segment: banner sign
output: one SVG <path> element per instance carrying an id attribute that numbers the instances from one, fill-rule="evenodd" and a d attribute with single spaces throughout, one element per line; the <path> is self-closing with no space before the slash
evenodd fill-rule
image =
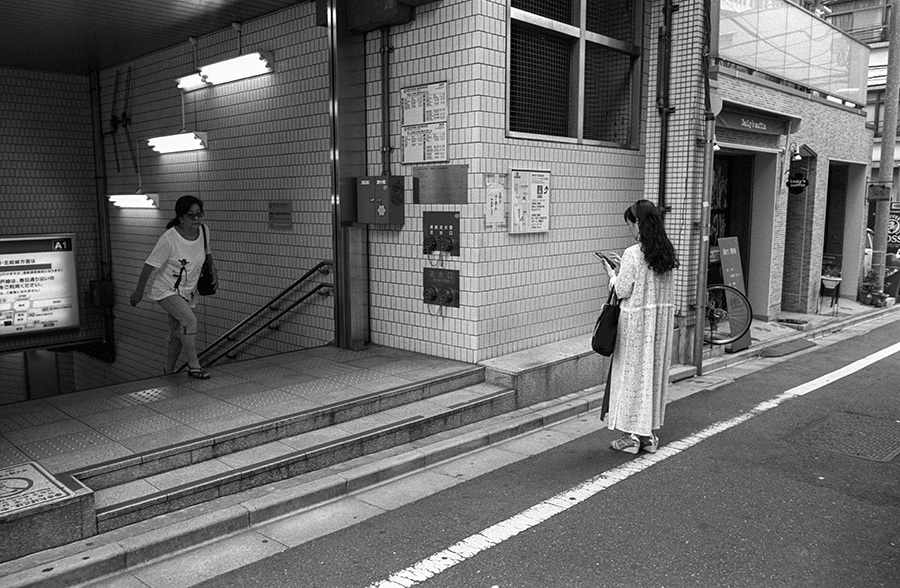
<path id="1" fill-rule="evenodd" d="M 716 118 L 717 125 L 723 128 L 747 131 L 749 132 L 773 135 L 779 135 L 786 134 L 787 130 L 787 122 L 784 120 L 762 116 L 739 113 L 732 111 L 722 111 Z"/>

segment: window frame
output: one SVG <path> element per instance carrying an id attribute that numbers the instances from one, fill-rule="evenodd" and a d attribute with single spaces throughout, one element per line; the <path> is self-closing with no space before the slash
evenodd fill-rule
<path id="1" fill-rule="evenodd" d="M 587 5 L 590 0 L 574 0 L 577 25 L 568 24 L 513 7 L 512 0 L 507 1 L 506 69 L 506 136 L 510 138 L 627 149 L 635 150 L 639 148 L 641 123 L 643 119 L 642 109 L 644 88 L 642 83 L 645 55 L 643 45 L 646 37 L 644 21 L 646 6 L 644 1 L 634 0 L 636 6 L 634 27 L 636 40 L 641 44 L 629 43 L 587 30 Z M 574 43 L 572 58 L 573 66 L 570 78 L 569 130 L 566 136 L 529 133 L 511 130 L 512 108 L 512 28 L 514 20 L 571 39 Z M 585 78 L 586 48 L 588 42 L 603 46 L 631 57 L 633 61 L 630 84 L 633 89 L 628 143 L 584 138 L 585 106 L 584 92 L 586 83 Z"/>

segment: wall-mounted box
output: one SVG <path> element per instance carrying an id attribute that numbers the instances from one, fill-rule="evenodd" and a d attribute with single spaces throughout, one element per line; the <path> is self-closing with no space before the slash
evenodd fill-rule
<path id="1" fill-rule="evenodd" d="M 459 271 L 440 268 L 423 268 L 423 303 L 458 308 L 460 303 Z"/>
<path id="2" fill-rule="evenodd" d="M 385 225 L 401 225 L 405 224 L 404 199 L 404 176 L 371 176 L 358 178 L 357 183 L 357 222 L 366 224 Z"/>

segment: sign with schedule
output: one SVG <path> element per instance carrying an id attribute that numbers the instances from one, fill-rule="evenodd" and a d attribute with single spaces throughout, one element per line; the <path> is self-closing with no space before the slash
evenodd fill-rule
<path id="1" fill-rule="evenodd" d="M 74 234 L 23 236 L 0 238 L 0 336 L 32 334 L 61 329 L 79 327 L 79 314 Z"/>
<path id="2" fill-rule="evenodd" d="M 509 211 L 509 233 L 540 233 L 549 231 L 550 214 L 550 187 L 551 175 L 550 171 L 520 170 L 513 169 L 510 174 L 511 178 L 511 189 Z"/>

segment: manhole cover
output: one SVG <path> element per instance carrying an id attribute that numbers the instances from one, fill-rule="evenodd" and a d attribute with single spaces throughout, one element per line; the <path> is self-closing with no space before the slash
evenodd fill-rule
<path id="1" fill-rule="evenodd" d="M 870 460 L 888 462 L 900 453 L 900 422 L 847 413 L 838 413 L 803 430 L 791 438 L 794 442 L 816 448 Z"/>

